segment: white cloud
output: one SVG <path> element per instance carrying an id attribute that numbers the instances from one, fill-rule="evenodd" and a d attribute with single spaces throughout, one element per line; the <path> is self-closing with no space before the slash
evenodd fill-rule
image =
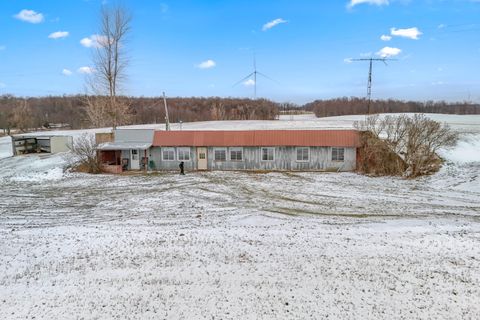
<path id="1" fill-rule="evenodd" d="M 84 66 L 85 67 L 80 67 L 77 71 L 78 73 L 85 74 L 92 74 L 94 71 L 94 69 L 90 67 Z"/>
<path id="2" fill-rule="evenodd" d="M 353 63 L 352 58 L 346 58 L 342 61 L 344 61 L 344 63 L 352 63 L 352 61 Z"/>
<path id="3" fill-rule="evenodd" d="M 88 38 L 84 38 L 80 40 L 80 44 L 84 46 L 85 47 L 92 47 L 94 43 L 94 41 L 92 39 Z"/>
<path id="4" fill-rule="evenodd" d="M 49 35 L 48 38 L 53 39 L 58 39 L 67 37 L 69 34 L 69 32 L 65 31 L 56 31 L 58 32 L 54 32 Z"/>
<path id="5" fill-rule="evenodd" d="M 277 18 L 277 19 L 271 21 L 263 25 L 262 30 L 265 31 L 266 31 L 280 24 L 287 23 L 287 21 L 281 18 Z"/>
<path id="6" fill-rule="evenodd" d="M 391 36 L 387 35 L 383 35 L 379 38 L 383 41 L 389 41 L 393 38 Z"/>
<path id="7" fill-rule="evenodd" d="M 379 5 L 377 6 L 385 5 L 389 5 L 389 0 L 351 0 L 347 7 L 351 8 L 357 5 L 362 4 Z"/>
<path id="8" fill-rule="evenodd" d="M 386 58 L 396 56 L 400 54 L 402 50 L 398 48 L 390 47 L 389 48 L 388 46 L 383 48 L 376 53 L 377 55 L 383 58 Z"/>
<path id="9" fill-rule="evenodd" d="M 72 75 L 72 71 L 71 71 L 68 69 L 63 69 L 62 72 L 63 75 L 68 76 Z"/>
<path id="10" fill-rule="evenodd" d="M 107 43 L 107 39 L 106 37 L 102 35 L 97 35 L 95 34 L 88 37 L 81 39 L 80 44 L 84 46 L 85 47 L 90 48 L 92 47 L 99 48 L 103 46 Z"/>
<path id="11" fill-rule="evenodd" d="M 197 65 L 196 66 L 197 68 L 202 69 L 207 69 L 212 68 L 216 66 L 216 62 L 210 59 L 205 61 L 204 61 Z"/>
<path id="12" fill-rule="evenodd" d="M 249 87 L 253 86 L 255 85 L 255 81 L 253 79 L 249 79 L 243 82 L 243 84 L 244 86 Z"/>
<path id="13" fill-rule="evenodd" d="M 14 15 L 15 18 L 23 21 L 36 24 L 44 21 L 44 17 L 43 14 L 35 12 L 36 11 L 31 10 L 23 9 L 25 10 L 21 10 L 18 14 Z"/>
<path id="14" fill-rule="evenodd" d="M 411 39 L 418 40 L 420 35 L 422 35 L 422 33 L 417 27 L 414 27 L 410 28 L 402 29 L 392 28 L 390 29 L 391 33 L 392 36 L 396 36 L 403 37 Z"/>

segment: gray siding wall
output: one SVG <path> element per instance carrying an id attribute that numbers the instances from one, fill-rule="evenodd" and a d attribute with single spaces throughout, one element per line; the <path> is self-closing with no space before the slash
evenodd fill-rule
<path id="1" fill-rule="evenodd" d="M 153 143 L 154 129 L 117 129 L 114 134 L 114 138 L 115 142 L 130 142 L 149 143 Z"/>
<path id="2" fill-rule="evenodd" d="M 326 170 L 353 171 L 356 167 L 356 148 L 344 148 L 344 161 L 332 161 L 332 147 L 309 147 L 309 161 L 303 162 L 297 161 L 297 147 L 274 147 L 275 151 L 274 161 L 262 161 L 262 147 L 243 147 L 243 161 L 230 161 L 230 148 L 225 148 L 227 152 L 227 157 L 226 161 L 214 161 L 214 150 L 224 148 L 207 147 L 208 170 L 275 170 L 298 171 L 321 171 Z M 156 170 L 179 170 L 178 166 L 180 162 L 178 159 L 178 147 L 166 147 L 175 149 L 175 161 L 162 161 L 162 147 L 152 147 L 150 150 L 150 159 L 154 161 Z M 185 161 L 185 170 L 197 170 L 196 147 L 190 147 L 190 161 Z"/>
<path id="3" fill-rule="evenodd" d="M 179 170 L 179 166 L 180 160 L 178 160 L 178 149 L 188 149 L 190 152 L 190 160 L 188 161 L 184 160 L 184 166 L 185 170 L 196 170 L 196 147 L 165 147 L 165 148 L 174 150 L 174 161 L 168 160 L 162 160 L 162 151 L 163 147 L 151 147 L 150 150 L 150 159 L 154 162 L 156 170 Z"/>

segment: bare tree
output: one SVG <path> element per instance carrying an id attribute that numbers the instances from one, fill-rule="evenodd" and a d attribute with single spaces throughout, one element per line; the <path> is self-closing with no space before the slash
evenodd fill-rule
<path id="1" fill-rule="evenodd" d="M 430 119 L 421 114 L 416 114 L 412 117 L 406 115 L 378 117 L 378 115 L 370 116 L 364 121 L 356 123 L 356 127 L 364 132 L 363 137 L 363 154 L 365 163 L 371 162 L 374 167 L 363 168 L 368 172 L 378 172 L 386 174 L 401 174 L 412 178 L 434 172 L 440 167 L 441 161 L 437 154 L 439 149 L 454 146 L 458 138 L 458 134 L 445 125 Z M 403 161 L 396 160 L 393 155 L 400 157 Z"/>
<path id="2" fill-rule="evenodd" d="M 108 126 L 109 122 L 109 111 L 108 113 L 109 105 L 109 98 L 102 96 L 91 96 L 85 95 L 85 111 L 93 127 L 104 127 Z"/>
<path id="3" fill-rule="evenodd" d="M 15 125 L 20 131 L 25 132 L 34 127 L 34 118 L 32 114 L 32 110 L 28 103 L 29 102 L 25 99 L 21 99 L 18 103 L 19 106 L 16 108 L 14 113 L 13 114 L 13 121 Z"/>
<path id="4" fill-rule="evenodd" d="M 124 124 L 128 123 L 130 110 L 129 105 L 123 101 L 119 101 L 118 95 L 126 79 L 126 70 L 128 63 L 128 59 L 126 51 L 126 46 L 130 29 L 131 17 L 125 8 L 118 6 L 108 7 L 104 6 L 101 12 L 101 27 L 100 33 L 96 38 L 96 51 L 93 58 L 94 71 L 92 76 L 87 81 L 87 85 L 93 95 L 86 103 L 86 111 L 93 125 L 111 121 L 114 130 L 120 124 Z"/>
<path id="5" fill-rule="evenodd" d="M 73 144 L 70 149 L 71 149 L 71 154 L 68 159 L 70 163 L 69 166 L 74 170 L 82 172 L 93 173 L 101 173 L 101 166 L 99 158 L 97 152 L 97 146 L 94 135 L 85 133 L 79 137 L 75 138 Z"/>
<path id="6" fill-rule="evenodd" d="M 408 138 L 405 147 L 405 159 L 409 167 L 407 172 L 407 176 L 414 177 L 426 174 L 436 170 L 435 165 L 439 158 L 437 154 L 439 149 L 444 148 L 451 147 L 455 145 L 458 139 L 458 134 L 452 131 L 448 126 L 427 118 L 425 116 L 417 114 L 406 123 L 407 130 L 406 135 Z"/>

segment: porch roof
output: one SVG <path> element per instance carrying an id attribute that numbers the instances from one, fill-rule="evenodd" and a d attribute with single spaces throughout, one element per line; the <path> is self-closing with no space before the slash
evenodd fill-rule
<path id="1" fill-rule="evenodd" d="M 128 150 L 137 149 L 144 150 L 149 149 L 152 145 L 152 143 L 145 143 L 125 142 L 108 142 L 100 144 L 97 148 L 98 150 L 102 150 L 106 151 L 113 150 Z"/>

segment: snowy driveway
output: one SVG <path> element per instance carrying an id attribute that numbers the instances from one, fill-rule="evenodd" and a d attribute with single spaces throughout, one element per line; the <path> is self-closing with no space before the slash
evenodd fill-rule
<path id="1" fill-rule="evenodd" d="M 257 319 L 352 318 L 477 318 L 480 314 L 480 192 L 470 187 L 478 181 L 469 164 L 447 166 L 437 175 L 414 181 L 384 178 L 369 178 L 350 173 L 336 174 L 312 173 L 275 173 L 261 174 L 230 172 L 175 174 L 158 174 L 131 176 L 64 174 L 55 168 L 24 175 L 3 175 L 0 205 L 0 319 L 22 319 L 26 317 L 75 319 L 79 318 L 196 319 L 200 318 Z"/>

